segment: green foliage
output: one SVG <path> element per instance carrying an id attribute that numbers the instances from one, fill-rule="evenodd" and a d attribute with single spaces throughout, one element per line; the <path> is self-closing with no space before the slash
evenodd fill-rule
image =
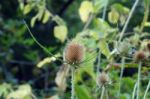
<path id="1" fill-rule="evenodd" d="M 141 81 L 139 98 L 142 99 L 145 93 L 150 74 L 149 72 L 150 68 L 149 57 L 150 59 L 150 52 L 147 46 L 150 42 L 149 37 L 150 39 L 149 29 L 150 25 L 149 16 L 149 10 L 150 4 L 149 0 L 140 1 L 139 5 L 133 13 L 129 22 L 129 25 L 125 28 L 125 32 L 121 41 L 118 41 L 121 32 L 130 14 L 129 14 L 132 8 L 133 1 L 124 0 L 120 1 L 116 0 L 61 0 L 55 1 L 57 0 L 24 0 L 12 1 L 12 4 L 8 2 L 2 1 L 4 3 L 0 5 L 0 29 L 0 98 L 12 99 L 70 99 L 70 75 L 71 75 L 70 71 L 71 67 L 63 60 L 65 47 L 69 41 L 73 40 L 74 41 L 85 46 L 85 57 L 83 62 L 79 63 L 75 71 L 74 83 L 75 89 L 75 97 L 79 99 L 99 99 L 102 92 L 101 87 L 97 84 L 99 72 L 99 69 L 108 74 L 110 80 L 109 84 L 105 86 L 104 98 L 108 97 L 112 99 L 131 99 L 134 86 L 137 81 L 137 74 L 138 62 L 135 62 L 134 57 L 135 59 L 134 53 L 137 51 L 143 51 L 148 59 L 143 61 L 141 72 Z M 120 80 L 121 60 L 123 56 L 125 59 L 125 71 L 123 76 Z M 6 12 L 13 8 L 15 3 L 17 2 L 15 10 L 16 14 L 12 15 Z M 26 26 L 22 21 L 24 18 L 33 33 L 28 33 Z M 120 92 L 120 96 L 118 95 L 119 87 L 119 82 L 121 82 Z M 150 97 L 149 92 L 147 93 L 147 99 Z M 13 7 L 8 7 L 12 5 Z"/>

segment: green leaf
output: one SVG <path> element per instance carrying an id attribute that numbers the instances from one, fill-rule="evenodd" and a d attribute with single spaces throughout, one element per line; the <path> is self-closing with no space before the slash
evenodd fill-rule
<path id="1" fill-rule="evenodd" d="M 99 46 L 102 53 L 108 58 L 109 58 L 110 54 L 110 52 L 107 42 L 103 39 L 101 40 L 100 41 L 100 46 Z"/>
<path id="2" fill-rule="evenodd" d="M 75 85 L 75 92 L 78 99 L 92 99 L 90 94 L 86 87 L 82 85 L 83 86 Z"/>
<path id="3" fill-rule="evenodd" d="M 94 3 L 95 1 L 94 6 L 94 12 L 97 12 L 95 13 L 100 12 L 101 9 L 107 5 L 108 1 L 109 0 L 95 0 Z"/>
<path id="4" fill-rule="evenodd" d="M 32 28 L 33 27 L 34 27 L 36 21 L 38 17 L 37 15 L 35 16 L 31 19 L 31 24 L 30 22 Z"/>
<path id="5" fill-rule="evenodd" d="M 23 12 L 25 15 L 29 13 L 30 12 L 32 8 L 30 4 L 26 4 L 28 5 L 25 5 L 24 10 L 24 12 Z"/>
<path id="6" fill-rule="evenodd" d="M 7 99 L 32 99 L 31 96 L 32 90 L 30 85 L 26 84 L 24 85 L 20 85 L 17 90 L 10 93 L 7 97 Z"/>
<path id="7" fill-rule="evenodd" d="M 37 67 L 40 68 L 44 66 L 44 65 L 52 62 L 56 60 L 56 57 L 59 57 L 61 55 L 57 54 L 53 56 L 56 56 L 54 57 L 47 57 L 45 58 L 37 64 Z"/>
<path id="8" fill-rule="evenodd" d="M 118 23 L 119 17 L 119 13 L 115 10 L 111 10 L 108 14 L 108 18 L 109 22 L 113 23 L 114 24 Z"/>
<path id="9" fill-rule="evenodd" d="M 87 21 L 91 12 L 93 12 L 93 6 L 91 1 L 83 1 L 80 6 L 79 10 L 79 14 L 82 21 L 85 22 Z"/>
<path id="10" fill-rule="evenodd" d="M 55 26 L 54 29 L 54 36 L 58 39 L 63 43 L 65 40 L 67 36 L 68 30 L 66 26 L 64 25 L 58 25 L 60 26 Z"/>
<path id="11" fill-rule="evenodd" d="M 44 23 L 48 22 L 49 18 L 50 18 L 51 14 L 48 10 L 46 10 L 43 18 L 42 23 L 46 24 Z"/>
<path id="12" fill-rule="evenodd" d="M 57 16 L 53 16 L 52 19 L 54 21 L 59 25 L 66 25 L 63 19 L 60 17 L 56 15 Z"/>

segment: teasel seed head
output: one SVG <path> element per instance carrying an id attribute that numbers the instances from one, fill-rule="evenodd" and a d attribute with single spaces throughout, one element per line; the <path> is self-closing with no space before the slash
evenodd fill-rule
<path id="1" fill-rule="evenodd" d="M 64 51 L 64 60 L 69 64 L 73 65 L 74 64 L 78 64 L 83 61 L 85 52 L 85 50 L 84 46 L 73 41 L 72 41 L 68 43 Z"/>
<path id="2" fill-rule="evenodd" d="M 110 80 L 108 74 L 105 72 L 101 72 L 97 78 L 97 82 L 98 86 L 105 86 L 109 84 Z"/>
<path id="3" fill-rule="evenodd" d="M 141 51 L 137 51 L 134 55 L 134 59 L 136 62 L 143 61 L 147 59 L 147 55 L 146 57 L 145 52 Z"/>

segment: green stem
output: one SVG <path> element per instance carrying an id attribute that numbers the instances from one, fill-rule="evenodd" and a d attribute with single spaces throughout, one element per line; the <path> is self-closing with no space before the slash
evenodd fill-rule
<path id="1" fill-rule="evenodd" d="M 124 68 L 125 62 L 125 57 L 122 57 L 121 66 L 121 70 L 119 83 L 119 90 L 118 95 L 119 99 L 120 99 L 121 87 L 121 83 L 123 75 Z"/>
<path id="2" fill-rule="evenodd" d="M 105 92 L 105 86 L 102 86 L 102 90 L 100 99 L 103 99 Z"/>
<path id="3" fill-rule="evenodd" d="M 141 74 L 141 70 L 142 62 L 140 60 L 138 68 L 138 74 L 137 87 L 137 98 L 135 99 L 139 99 L 140 90 L 140 86 Z"/>
<path id="4" fill-rule="evenodd" d="M 132 95 L 132 99 L 136 99 L 133 97 L 135 97 L 137 85 L 137 81 L 134 86 L 133 92 Z"/>
<path id="5" fill-rule="evenodd" d="M 133 12 L 134 12 L 137 5 L 139 1 L 140 0 L 136 0 L 129 14 L 129 17 L 128 17 L 124 26 L 122 30 L 120 35 L 119 42 L 121 41 L 126 30 L 130 20 L 133 14 Z"/>
<path id="6" fill-rule="evenodd" d="M 59 59 L 56 57 L 51 53 L 50 53 L 48 49 L 38 42 L 30 30 L 30 29 L 27 24 L 25 20 L 23 20 L 24 23 L 26 27 L 32 38 L 35 42 L 38 46 L 39 44 L 39 48 L 40 47 L 47 53 L 51 56 L 55 57 L 56 59 L 62 62 L 64 62 L 60 59 Z"/>
<path id="7" fill-rule="evenodd" d="M 150 80 L 149 80 L 145 93 L 143 99 L 146 99 L 146 96 L 150 87 Z"/>
<path id="8" fill-rule="evenodd" d="M 75 89 L 74 84 L 74 74 L 75 70 L 73 66 L 71 69 L 72 76 L 71 74 L 71 99 L 75 99 L 75 90 L 74 87 Z"/>

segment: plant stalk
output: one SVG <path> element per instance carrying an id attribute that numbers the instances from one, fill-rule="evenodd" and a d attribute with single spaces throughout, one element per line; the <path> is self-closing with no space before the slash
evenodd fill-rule
<path id="1" fill-rule="evenodd" d="M 150 87 L 150 80 L 149 80 L 145 93 L 143 99 L 146 99 L 146 96 Z"/>
<path id="2" fill-rule="evenodd" d="M 100 99 L 104 99 L 103 96 L 104 98 L 105 90 L 105 86 L 102 86 L 102 90 Z"/>
<path id="3" fill-rule="evenodd" d="M 121 87 L 121 83 L 123 75 L 124 69 L 125 65 L 124 67 L 125 63 L 125 57 L 122 57 L 121 66 L 121 70 L 119 83 L 119 87 L 118 98 L 120 99 Z"/>
<path id="4" fill-rule="evenodd" d="M 73 66 L 71 69 L 72 76 L 71 74 L 71 99 L 75 99 L 75 93 L 74 80 L 74 74 L 75 70 Z"/>
<path id="5" fill-rule="evenodd" d="M 138 68 L 138 74 L 137 87 L 137 95 L 136 99 L 139 99 L 140 90 L 140 86 L 141 74 L 141 70 L 142 62 L 140 60 Z"/>

